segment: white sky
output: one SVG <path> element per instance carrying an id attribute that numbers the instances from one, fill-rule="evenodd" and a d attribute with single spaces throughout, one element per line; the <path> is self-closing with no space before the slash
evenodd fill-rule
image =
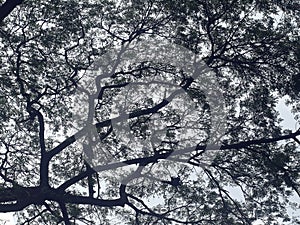
<path id="1" fill-rule="evenodd" d="M 285 97 L 280 100 L 276 108 L 280 113 L 280 117 L 284 119 L 281 123 L 282 127 L 292 130 L 293 132 L 300 127 L 297 125 L 297 121 L 294 119 L 294 115 L 291 113 L 291 109 L 287 106 L 286 107 L 285 102 L 287 98 L 288 97 Z"/>

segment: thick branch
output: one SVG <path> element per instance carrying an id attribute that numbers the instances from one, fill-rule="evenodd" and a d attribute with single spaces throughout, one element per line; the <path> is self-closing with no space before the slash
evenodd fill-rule
<path id="1" fill-rule="evenodd" d="M 59 204 L 61 211 L 63 215 L 63 220 L 65 224 L 66 225 L 71 225 L 71 224 L 68 214 L 67 209 L 65 204 L 61 202 L 59 202 Z"/>
<path id="2" fill-rule="evenodd" d="M 45 129 L 44 118 L 42 114 L 42 113 L 37 110 L 35 110 L 35 112 L 38 118 L 39 126 L 39 139 L 41 151 L 41 155 L 40 170 L 40 181 L 41 185 L 43 185 L 48 186 L 49 182 L 48 179 L 49 175 L 48 170 L 48 164 L 46 156 L 46 152 L 45 137 Z"/>
<path id="3" fill-rule="evenodd" d="M 0 212 L 4 212 L 2 213 L 9 212 L 17 212 L 22 210 L 28 206 L 29 204 L 30 203 L 26 204 L 22 202 L 22 203 L 5 204 L 0 204 Z"/>
<path id="4" fill-rule="evenodd" d="M 19 211 L 25 208 L 31 204 L 33 203 L 37 203 L 38 202 L 38 198 L 34 197 L 33 193 L 39 193 L 40 188 L 36 187 L 29 187 L 25 188 L 21 186 L 14 186 L 13 188 L 9 188 L 1 190 L 0 191 L 0 212 L 10 212 Z"/>
<path id="5" fill-rule="evenodd" d="M 23 2 L 23 0 L 7 0 L 0 8 L 0 22 L 2 22 L 15 8 Z"/>
<path id="6" fill-rule="evenodd" d="M 124 199 L 120 198 L 119 199 L 107 200 L 98 199 L 90 197 L 78 196 L 73 195 L 69 194 L 65 194 L 63 197 L 63 201 L 66 203 L 79 204 L 83 204 L 100 206 L 107 207 L 120 206 L 124 206 L 126 202 Z"/>
<path id="7" fill-rule="evenodd" d="M 123 187 L 120 188 L 122 192 L 120 198 L 110 200 L 106 200 L 90 197 L 78 196 L 62 191 L 58 189 L 46 188 L 40 186 L 36 187 L 28 187 L 16 186 L 18 187 L 8 188 L 0 191 L 0 212 L 10 212 L 19 211 L 23 209 L 32 204 L 36 205 L 40 205 L 45 204 L 45 200 L 54 201 L 59 203 L 62 210 L 64 220 L 66 223 L 66 218 L 68 218 L 66 211 L 65 204 L 69 203 L 74 204 L 80 204 L 95 205 L 105 207 L 120 206 L 124 206 L 127 202 L 127 196 Z"/>
<path id="8" fill-rule="evenodd" d="M 155 163 L 162 159 L 166 159 L 170 157 L 170 161 L 172 156 L 181 155 L 189 153 L 200 150 L 201 152 L 194 155 L 193 158 L 197 157 L 207 150 L 221 150 L 238 149 L 245 148 L 252 145 L 256 145 L 272 143 L 279 141 L 291 139 L 300 135 L 300 129 L 294 133 L 273 138 L 265 138 L 247 141 L 242 142 L 234 144 L 220 146 L 218 145 L 209 145 L 195 146 L 179 150 L 173 152 L 169 152 L 158 154 L 152 156 L 133 159 L 120 162 L 103 165 L 96 166 L 92 169 L 87 170 L 81 173 L 62 184 L 59 188 L 60 190 L 64 190 L 81 180 L 94 173 L 97 172 L 105 171 L 122 167 L 129 165 L 138 164 L 142 166 L 145 166 L 151 163 Z"/>

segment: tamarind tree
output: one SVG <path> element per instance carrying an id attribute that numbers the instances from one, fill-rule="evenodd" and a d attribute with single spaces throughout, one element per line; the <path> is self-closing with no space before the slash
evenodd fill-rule
<path id="1" fill-rule="evenodd" d="M 300 196 L 299 130 L 284 130 L 279 123 L 283 120 L 276 109 L 277 101 L 286 95 L 298 121 L 299 105 L 299 25 L 300 1 L 230 0 L 132 0 L 126 1 L 104 0 L 24 1 L 0 0 L 0 98 L 1 104 L 0 137 L 0 212 L 15 212 L 19 224 L 179 224 L 251 225 L 258 217 L 268 224 L 300 224 L 299 218 L 290 216 L 287 212 L 292 195 Z M 239 198 L 229 190 L 233 188 L 241 194 Z"/>

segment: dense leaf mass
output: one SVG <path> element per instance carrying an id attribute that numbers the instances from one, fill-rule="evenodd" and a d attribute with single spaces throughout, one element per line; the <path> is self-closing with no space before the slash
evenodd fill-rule
<path id="1" fill-rule="evenodd" d="M 285 97 L 299 121 L 300 78 L 299 63 L 300 49 L 299 40 L 300 0 L 289 1 L 243 0 L 133 0 L 124 1 L 108 0 L 67 0 L 61 1 L 8 0 L 0 2 L 0 134 L 0 212 L 16 212 L 19 224 L 144 224 L 250 225 L 259 218 L 267 224 L 300 224 L 300 218 L 286 213 L 289 207 L 299 208 L 299 202 L 293 202 L 291 196 L 300 199 L 299 130 L 285 130 L 280 126 L 281 118 L 276 108 L 279 99 Z M 190 66 L 201 65 L 202 70 L 198 78 L 189 73 Z M 155 43 L 151 40 L 160 41 L 144 49 L 140 46 L 138 54 L 133 49 L 141 43 Z M 177 46 L 161 53 L 159 42 Z M 174 52 L 179 52 L 174 62 L 167 61 Z M 140 61 L 123 60 L 127 57 L 137 57 L 141 54 Z M 199 64 L 193 62 L 189 56 L 196 56 Z M 180 59 L 184 66 L 177 66 Z M 186 52 L 183 58 L 180 52 Z"/>

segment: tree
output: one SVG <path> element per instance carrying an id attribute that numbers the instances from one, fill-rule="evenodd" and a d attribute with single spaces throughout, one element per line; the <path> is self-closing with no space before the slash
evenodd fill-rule
<path id="1" fill-rule="evenodd" d="M 290 195 L 297 194 L 300 198 L 299 181 L 299 140 L 300 130 L 293 131 L 283 130 L 280 126 L 281 119 L 275 107 L 279 98 L 288 95 L 296 113 L 299 96 L 299 1 L 230 0 L 176 1 L 162 0 L 100 1 L 12 1 L 8 0 L 0 6 L 1 18 L 1 69 L 1 135 L 0 212 L 16 212 L 21 224 L 115 224 L 120 222 L 128 224 L 251 224 L 257 217 L 262 218 L 269 224 L 299 224 L 299 218 L 290 218 L 286 211 Z M 236 199 L 227 189 L 232 186 L 238 188 L 243 194 L 243 199 Z M 178 52 L 176 60 L 172 57 Z"/>

